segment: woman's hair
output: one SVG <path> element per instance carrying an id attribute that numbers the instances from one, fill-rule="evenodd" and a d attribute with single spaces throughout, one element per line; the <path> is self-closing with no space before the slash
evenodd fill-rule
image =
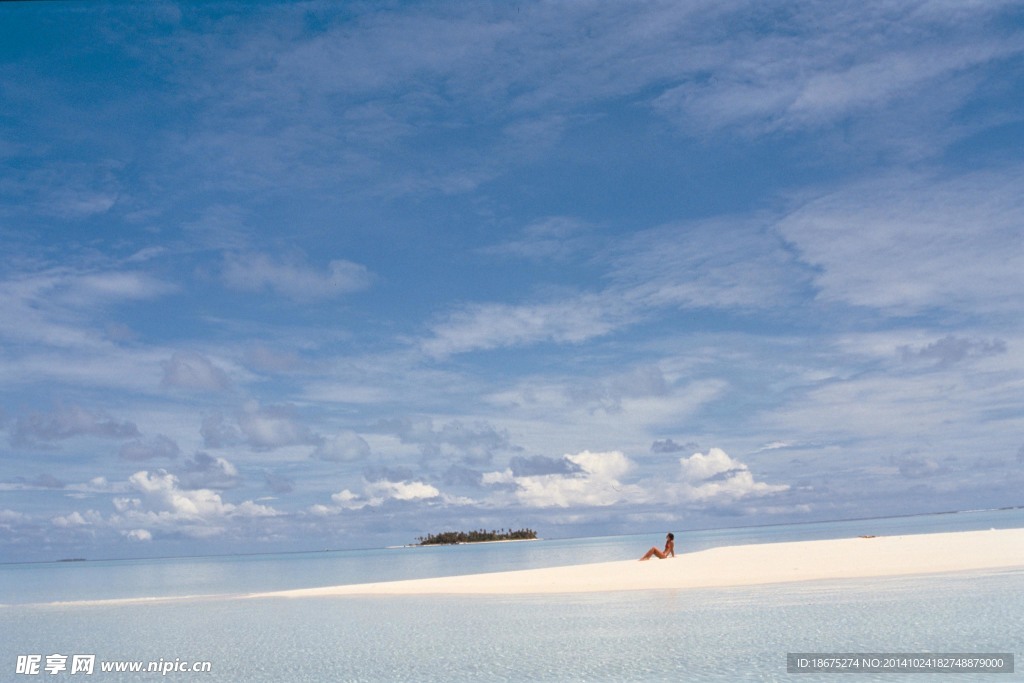
<path id="1" fill-rule="evenodd" d="M 674 540 L 674 536 L 671 532 L 667 534 L 668 539 L 670 540 Z"/>

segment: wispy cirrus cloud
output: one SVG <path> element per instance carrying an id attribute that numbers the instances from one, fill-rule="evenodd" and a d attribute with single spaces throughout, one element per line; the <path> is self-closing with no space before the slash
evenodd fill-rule
<path id="1" fill-rule="evenodd" d="M 641 231 L 627 238 L 610 241 L 603 249 L 606 287 L 596 291 L 567 294 L 560 299 L 513 304 L 492 302 L 463 305 L 432 324 L 432 335 L 420 342 L 420 348 L 430 356 L 444 356 L 472 351 L 533 345 L 538 343 L 575 344 L 583 343 L 662 316 L 669 309 L 710 310 L 732 313 L 761 312 L 782 307 L 799 299 L 812 270 L 795 259 L 788 246 L 772 229 L 769 215 L 757 220 L 739 218 L 668 225 Z"/>
<path id="2" fill-rule="evenodd" d="M 471 304 L 454 311 L 432 326 L 432 335 L 420 343 L 420 347 L 427 355 L 440 357 L 472 351 L 527 345 L 543 342 L 566 343 L 579 343 L 607 334 L 635 317 L 629 301 L 614 295 L 584 294 L 576 297 L 559 301 L 517 305 L 498 303 Z"/>
<path id="3" fill-rule="evenodd" d="M 857 11 L 843 11 L 812 3 L 789 3 L 784 9 L 737 2 L 721 12 L 724 19 L 742 20 L 742 28 L 713 44 L 700 39 L 690 52 L 703 58 L 681 69 L 680 82 L 668 88 L 653 101 L 656 110 L 693 131 L 708 133 L 737 128 L 751 135 L 827 127 L 854 119 L 860 131 L 871 130 L 857 138 L 878 149 L 908 146 L 899 136 L 913 137 L 915 154 L 934 155 L 937 133 L 945 144 L 970 131 L 970 125 L 957 130 L 944 125 L 950 115 L 983 84 L 968 75 L 988 62 L 1018 59 L 1024 47 L 1018 35 L 996 29 L 1006 6 L 995 3 L 965 7 L 930 3 L 861 2 Z M 780 20 L 788 27 L 786 33 L 772 30 Z M 932 150 L 926 149 L 925 140 L 931 140 Z"/>
<path id="4" fill-rule="evenodd" d="M 177 287 L 143 271 L 74 269 L 63 267 L 13 274 L 0 283 L 0 316 L 4 321 L 0 326 L 0 336 L 14 341 L 41 343 L 47 347 L 93 349 L 107 345 L 103 329 L 93 318 L 98 310 L 120 304 L 153 300 L 175 291 Z"/>
<path id="5" fill-rule="evenodd" d="M 897 315 L 923 312 L 932 309 L 956 311 L 962 314 L 1020 312 L 1022 303 L 1019 292 L 1024 290 L 1024 248 L 1007 248 L 1021 245 L 1021 226 L 1024 222 L 1024 200 L 1019 190 L 1024 178 L 1024 170 L 1016 166 L 993 172 L 979 172 L 953 177 L 924 173 L 888 175 L 884 178 L 857 183 L 810 200 L 781 221 L 778 228 L 807 263 L 818 270 L 813 279 L 822 299 L 872 308 Z"/>
<path id="6" fill-rule="evenodd" d="M 223 278 L 226 285 L 233 289 L 255 293 L 272 291 L 298 301 L 309 301 L 337 297 L 367 288 L 372 280 L 368 270 L 364 266 L 345 260 L 331 260 L 325 271 L 318 270 L 297 257 L 278 259 L 264 253 L 227 254 L 224 265 Z"/>
<path id="7" fill-rule="evenodd" d="M 586 250 L 592 243 L 592 237 L 588 234 L 591 227 L 578 218 L 567 216 L 552 216 L 531 223 L 523 228 L 519 236 L 510 240 L 481 249 L 482 254 L 500 257 L 514 257 L 527 259 L 533 261 L 549 261 L 560 262 L 570 260 Z"/>

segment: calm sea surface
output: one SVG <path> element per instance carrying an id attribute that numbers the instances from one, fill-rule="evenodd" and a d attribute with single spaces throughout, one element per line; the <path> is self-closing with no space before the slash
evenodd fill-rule
<path id="1" fill-rule="evenodd" d="M 786 652 L 1014 652 L 1018 671 L 1024 668 L 1024 571 L 1004 571 L 866 580 L 824 581 L 772 586 L 553 596 L 412 596 L 234 600 L 224 596 L 248 592 L 630 559 L 663 540 L 660 534 L 445 547 L 153 560 L 0 565 L 0 680 L 77 680 L 86 675 L 44 671 L 48 654 L 62 656 L 95 655 L 95 673 L 84 680 L 131 681 L 469 681 L 778 680 L 797 681 L 836 680 L 836 675 L 786 673 Z M 1024 527 L 1024 509 L 695 532 L 676 531 L 679 552 L 725 545 L 877 535 Z M 101 662 L 211 662 L 209 673 L 100 672 Z M 912 680 L 1018 680 L 1022 674 L 945 674 L 913 674 Z M 166 602 L 89 605 L 90 599 L 203 596 Z M 39 674 L 17 675 L 18 656 L 41 655 Z M 907 674 L 859 674 L 840 675 L 840 680 L 906 680 Z"/>

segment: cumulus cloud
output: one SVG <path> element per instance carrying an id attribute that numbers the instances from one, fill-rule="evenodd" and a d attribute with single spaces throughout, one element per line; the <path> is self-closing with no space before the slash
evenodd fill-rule
<path id="1" fill-rule="evenodd" d="M 46 447 L 55 442 L 83 436 L 112 439 L 138 437 L 140 433 L 136 425 L 129 421 L 117 419 L 100 410 L 92 410 L 76 405 L 63 405 L 49 413 L 36 413 L 18 418 L 15 422 L 12 435 L 12 443 L 18 446 L 37 447 Z"/>
<path id="2" fill-rule="evenodd" d="M 143 542 L 147 542 L 152 540 L 152 533 L 145 529 L 132 529 L 121 533 L 130 541 Z"/>
<path id="3" fill-rule="evenodd" d="M 84 514 L 77 511 L 75 511 L 67 515 L 56 516 L 51 521 L 54 526 L 61 528 L 72 528 L 83 527 L 101 524 L 103 522 L 103 518 L 101 514 L 94 510 L 87 510 Z"/>
<path id="4" fill-rule="evenodd" d="M 509 484 L 514 485 L 514 496 L 519 503 L 531 507 L 607 506 L 623 501 L 639 498 L 642 494 L 638 486 L 624 484 L 619 480 L 633 468 L 633 464 L 623 453 L 616 451 L 598 453 L 585 451 L 563 456 L 562 472 L 518 475 L 510 468 L 502 472 L 490 472 L 483 475 L 481 480 L 484 485 Z M 530 465 L 543 464 L 545 468 L 554 469 L 551 463 L 540 463 L 534 460 L 526 462 Z"/>
<path id="5" fill-rule="evenodd" d="M 242 291 L 259 292 L 270 290 L 297 301 L 315 300 L 336 297 L 369 287 L 371 277 L 364 266 L 345 260 L 331 260 L 326 272 L 320 272 L 297 257 L 277 259 L 264 254 L 247 253 L 226 255 L 223 272 L 224 283 L 231 288 Z"/>
<path id="6" fill-rule="evenodd" d="M 30 522 L 30 517 L 24 513 L 8 509 L 0 509 L 0 528 L 8 531 L 12 530 L 15 526 Z"/>
<path id="7" fill-rule="evenodd" d="M 116 527 L 150 529 L 156 528 L 172 533 L 176 532 L 195 537 L 208 537 L 223 533 L 228 522 L 241 519 L 274 517 L 281 514 L 271 507 L 248 501 L 238 504 L 224 502 L 219 494 L 209 489 L 185 489 L 176 476 L 163 470 L 135 472 L 129 479 L 130 488 L 138 495 L 114 498 L 115 513 L 109 522 Z"/>
<path id="8" fill-rule="evenodd" d="M 393 481 L 383 479 L 374 481 L 364 481 L 364 490 L 361 495 L 346 489 L 332 495 L 333 506 L 315 505 L 309 509 L 315 515 L 336 514 L 343 510 L 357 510 L 369 507 L 379 507 L 390 501 L 412 502 L 439 499 L 449 502 L 455 502 L 455 499 L 445 496 L 434 486 L 421 481 Z"/>
<path id="9" fill-rule="evenodd" d="M 390 499 L 403 501 L 420 500 L 439 497 L 441 492 L 434 486 L 419 481 L 397 482 L 382 480 L 366 484 L 365 493 L 373 501 L 384 501 Z"/>
<path id="10" fill-rule="evenodd" d="M 201 354 L 193 352 L 177 352 L 168 360 L 161 363 L 163 370 L 162 386 L 195 391 L 219 392 L 228 389 L 231 383 L 225 371 Z"/>
<path id="11" fill-rule="evenodd" d="M 331 496 L 331 500 L 339 507 L 345 509 L 360 509 L 370 503 L 357 494 L 347 489 L 345 489 Z"/>
<path id="12" fill-rule="evenodd" d="M 527 507 L 561 507 L 681 503 L 699 505 L 725 505 L 750 497 L 762 496 L 787 490 L 789 485 L 773 485 L 756 481 L 746 465 L 732 458 L 719 448 L 711 448 L 707 454 L 698 453 L 679 459 L 680 469 L 676 475 L 657 479 L 636 479 L 636 464 L 621 452 L 583 452 L 564 456 L 559 460 L 541 457 L 513 459 L 505 470 L 482 473 L 480 480 L 482 485 L 509 491 L 516 502 Z"/>
<path id="13" fill-rule="evenodd" d="M 711 448 L 707 454 L 697 453 L 680 459 L 680 482 L 679 495 L 682 500 L 690 502 L 719 504 L 726 503 L 753 496 L 761 496 L 788 490 L 789 485 L 774 485 L 756 481 L 747 465 L 734 459 L 719 448 Z"/>

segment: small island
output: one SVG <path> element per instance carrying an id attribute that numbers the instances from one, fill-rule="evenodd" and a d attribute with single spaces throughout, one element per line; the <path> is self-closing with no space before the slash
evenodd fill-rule
<path id="1" fill-rule="evenodd" d="M 535 530 L 529 529 L 510 530 L 495 530 L 489 531 L 481 530 L 466 532 L 444 532 L 437 534 L 429 534 L 424 537 L 417 537 L 419 546 L 434 545 L 447 545 L 506 541 L 537 540 L 537 534 Z"/>

